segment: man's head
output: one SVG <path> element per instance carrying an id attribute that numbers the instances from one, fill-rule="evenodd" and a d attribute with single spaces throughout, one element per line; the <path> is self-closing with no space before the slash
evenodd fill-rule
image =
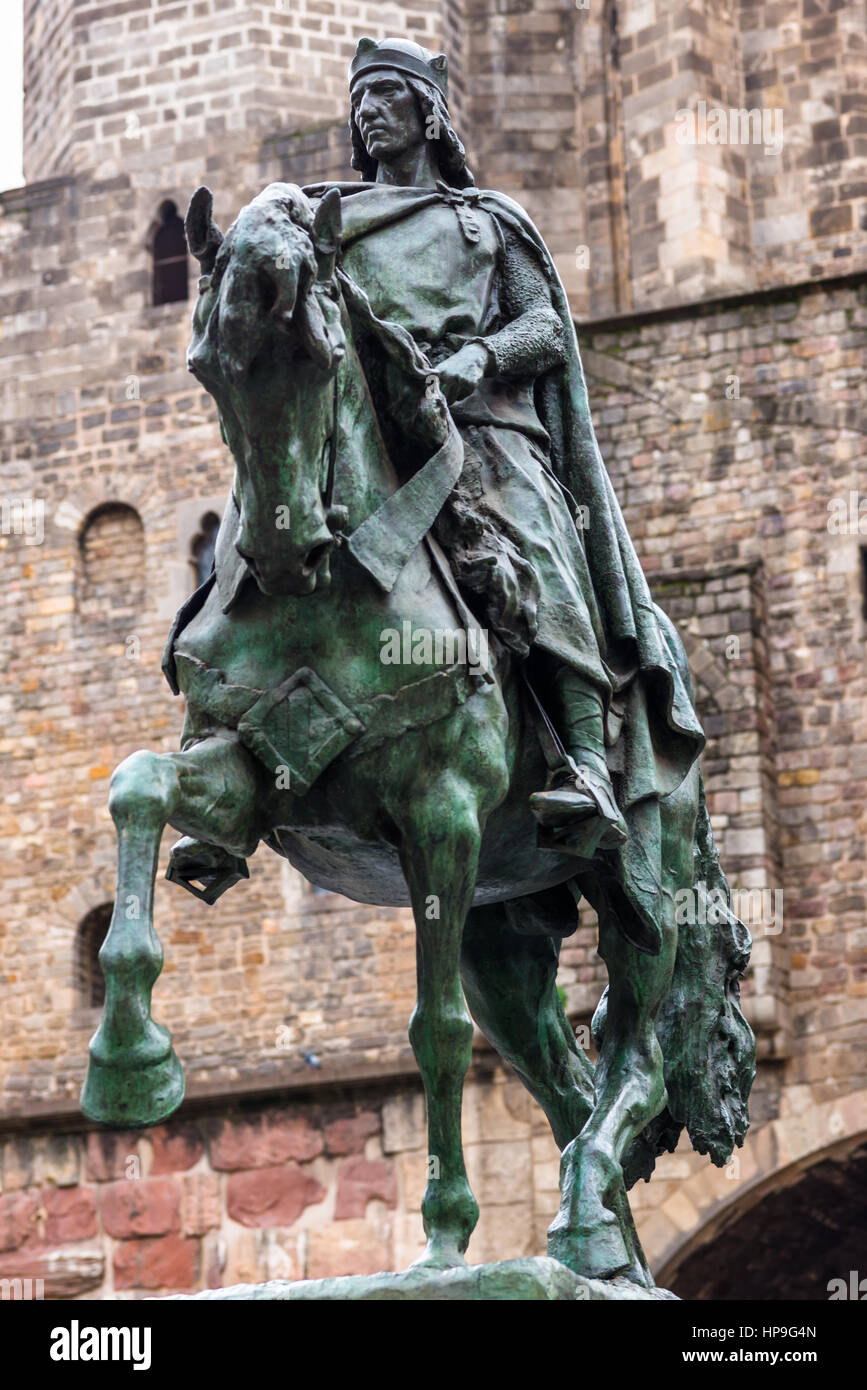
<path id="1" fill-rule="evenodd" d="M 435 56 L 419 45 L 403 39 L 386 39 L 379 43 L 367 38 L 360 40 L 350 70 L 352 165 L 367 180 L 375 180 L 380 163 L 387 166 L 426 140 L 431 142 L 432 153 L 442 179 L 453 187 L 466 187 L 475 182 L 466 164 L 466 152 L 451 123 L 447 105 L 447 61 L 444 55 Z"/>

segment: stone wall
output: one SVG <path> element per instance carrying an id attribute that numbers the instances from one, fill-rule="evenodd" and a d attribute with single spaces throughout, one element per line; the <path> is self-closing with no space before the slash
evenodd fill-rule
<path id="1" fill-rule="evenodd" d="M 417 1083 L 408 1080 L 344 1095 L 309 1094 L 292 1102 L 204 1112 L 144 1133 L 67 1133 L 11 1137 L 0 1149 L 0 1279 L 44 1279 L 46 1297 L 99 1297 L 198 1289 L 269 1278 L 314 1278 L 406 1267 L 425 1247 L 419 1207 L 429 1168 L 424 1145 L 423 1101 Z M 467 1086 L 464 1119 L 467 1168 L 483 1213 L 473 1241 L 474 1258 L 480 1261 L 544 1251 L 545 1231 L 557 1208 L 558 1155 L 543 1118 L 519 1083 L 487 1068 L 485 1078 Z"/>

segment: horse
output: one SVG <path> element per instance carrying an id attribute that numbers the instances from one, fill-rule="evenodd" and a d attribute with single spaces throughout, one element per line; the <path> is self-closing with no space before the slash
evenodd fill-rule
<path id="1" fill-rule="evenodd" d="M 162 833 L 169 824 L 183 835 L 172 851 L 168 876 L 209 903 L 246 875 L 246 859 L 262 841 L 315 883 L 361 903 L 412 907 L 417 940 L 417 999 L 408 1030 L 426 1096 L 429 1179 L 421 1205 L 426 1244 L 419 1263 L 441 1270 L 462 1263 L 480 1212 L 467 1180 L 461 1140 L 461 1094 L 472 1051 L 473 1019 L 544 1110 L 561 1153 L 561 1205 L 549 1232 L 549 1253 L 583 1276 L 654 1284 L 631 1217 L 626 1190 L 687 1127 L 695 1146 L 722 1166 L 745 1133 L 755 1042 L 738 1004 L 738 980 L 749 959 L 749 935 L 734 915 L 710 830 L 697 763 L 676 790 L 642 809 L 661 831 L 663 921 L 654 947 L 624 931 L 624 897 L 594 859 L 541 848 L 528 803 L 549 769 L 519 662 L 495 642 L 486 662 L 415 639 L 419 633 L 481 633 L 426 523 L 461 467 L 461 441 L 429 363 L 405 330 L 377 319 L 365 294 L 339 267 L 341 215 L 337 189 L 314 201 L 295 185 L 276 182 L 245 207 L 224 237 L 213 219 L 210 190 L 195 193 L 186 220 L 189 245 L 201 267 L 187 366 L 214 398 L 236 472 L 217 540 L 215 570 L 176 617 L 163 663 L 172 688 L 187 699 L 180 753 L 133 752 L 112 774 L 109 803 L 118 838 L 117 897 L 100 959 L 106 982 L 104 1015 L 92 1042 L 81 1108 L 98 1123 L 127 1127 L 165 1121 L 184 1097 L 183 1074 L 167 1031 L 150 1017 L 151 992 L 164 958 L 153 924 L 153 885 Z M 575 929 L 581 894 L 594 906 L 609 983 L 592 1023 L 598 1061 L 579 1046 L 555 984 L 560 942 Z M 395 463 L 394 401 L 403 392 L 403 421 L 429 465 L 403 484 Z M 679 931 L 674 904 L 684 890 L 699 895 L 709 887 L 725 900 L 723 913 Z M 408 539 L 400 544 L 389 509 L 403 489 L 414 486 Z M 385 632 L 412 634 L 410 664 L 382 659 Z M 674 624 L 657 609 L 665 639 L 688 686 L 689 666 Z"/>

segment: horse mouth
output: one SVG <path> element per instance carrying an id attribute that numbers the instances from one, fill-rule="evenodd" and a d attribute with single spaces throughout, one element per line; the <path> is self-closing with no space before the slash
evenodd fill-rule
<path id="1" fill-rule="evenodd" d="M 260 591 L 266 596 L 298 597 L 309 596 L 320 587 L 328 587 L 330 580 L 330 574 L 325 566 L 324 571 L 316 569 L 298 574 L 285 574 L 274 576 L 263 576 L 255 571 L 253 576 Z"/>

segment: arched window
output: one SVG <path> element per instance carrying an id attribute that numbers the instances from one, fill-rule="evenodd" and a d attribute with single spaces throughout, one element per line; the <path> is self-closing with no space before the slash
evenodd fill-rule
<path id="1" fill-rule="evenodd" d="M 78 609 L 80 618 L 91 624 L 127 624 L 141 615 L 145 593 L 145 555 L 143 527 L 138 513 L 126 504 L 112 503 L 95 509 L 87 518 L 80 538 L 81 574 Z"/>
<path id="2" fill-rule="evenodd" d="M 191 562 L 195 578 L 196 587 L 201 586 L 209 577 L 214 560 L 215 548 L 220 519 L 214 512 L 207 512 L 199 521 L 199 530 L 191 543 Z"/>
<path id="3" fill-rule="evenodd" d="M 173 201 L 167 200 L 160 206 L 157 224 L 151 235 L 150 244 L 153 260 L 153 290 L 152 301 L 154 305 L 186 300 L 188 295 L 187 248 L 184 226 Z"/>
<path id="4" fill-rule="evenodd" d="M 92 909 L 79 924 L 76 939 L 75 982 L 80 1006 L 86 1008 L 102 1007 L 105 996 L 105 982 L 98 960 L 98 954 L 108 931 L 114 905 L 109 901 Z"/>

